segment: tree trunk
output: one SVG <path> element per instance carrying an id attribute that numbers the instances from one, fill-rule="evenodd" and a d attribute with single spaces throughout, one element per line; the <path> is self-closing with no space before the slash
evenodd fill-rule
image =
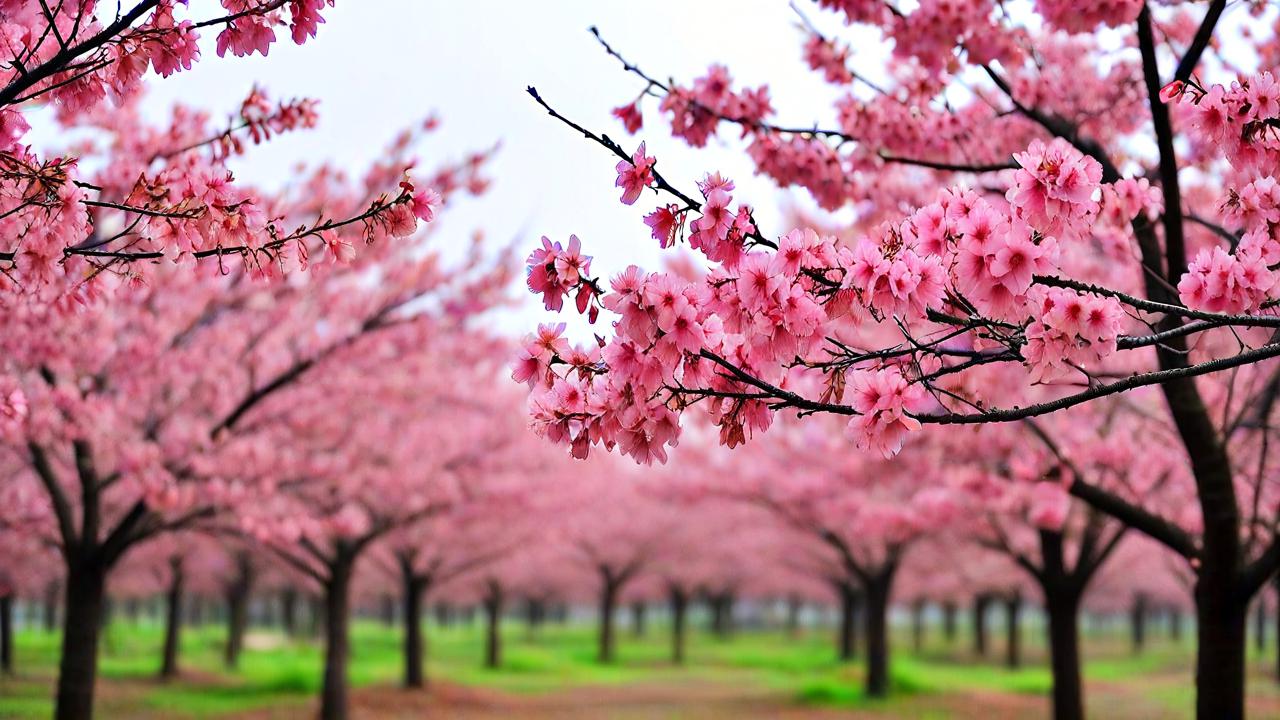
<path id="1" fill-rule="evenodd" d="M 13 638 L 13 623 L 13 595 L 6 595 L 0 598 L 0 672 L 7 675 L 14 675 Z"/>
<path id="2" fill-rule="evenodd" d="M 1053 681 L 1052 702 L 1054 720 L 1084 720 L 1083 686 L 1081 679 L 1081 663 L 1079 649 L 1079 633 L 1078 629 L 1079 599 L 1073 592 L 1046 592 L 1050 657 Z"/>
<path id="3" fill-rule="evenodd" d="M 380 617 L 384 625 L 389 628 L 394 627 L 395 621 L 395 599 L 391 593 L 385 593 L 381 596 L 380 605 Z"/>
<path id="4" fill-rule="evenodd" d="M 69 564 L 65 587 L 63 632 L 55 708 L 55 720 L 91 720 L 93 712 L 93 700 L 97 666 L 97 655 L 104 596 L 106 570 L 100 563 L 92 560 L 73 559 Z"/>
<path id="5" fill-rule="evenodd" d="M 170 557 L 170 582 L 167 594 L 166 621 L 162 663 L 160 671 L 160 678 L 166 680 L 176 677 L 178 673 L 178 660 L 182 620 L 181 611 L 183 602 L 185 574 L 184 559 L 180 556 Z"/>
<path id="6" fill-rule="evenodd" d="M 889 691 L 889 668 L 888 607 L 893 575 L 895 569 L 892 565 L 882 570 L 865 584 L 866 604 L 865 610 L 866 616 L 867 665 L 866 676 L 866 696 L 874 698 L 882 698 L 887 696 Z"/>
<path id="7" fill-rule="evenodd" d="M 486 647 L 484 664 L 486 668 L 495 669 L 501 665 L 501 645 L 500 624 L 503 607 L 503 590 L 501 584 L 494 580 L 490 580 L 487 584 L 487 589 L 483 602 L 483 606 L 486 617 Z"/>
<path id="8" fill-rule="evenodd" d="M 646 624 L 646 604 L 642 601 L 637 601 L 632 604 L 632 626 L 633 636 L 639 638 L 645 636 Z"/>
<path id="9" fill-rule="evenodd" d="M 1247 599 L 1238 598 L 1231 592 L 1215 592 L 1206 581 L 1206 569 L 1202 564 L 1202 572 L 1197 584 L 1196 598 L 1197 602 L 1197 719 L 1202 720 L 1240 720 L 1244 719 L 1245 660 L 1247 613 Z"/>
<path id="10" fill-rule="evenodd" d="M 856 658 L 857 652 L 857 616 L 859 596 L 856 587 L 851 583 L 847 581 L 838 584 L 837 588 L 840 601 L 840 613 L 837 642 L 838 658 L 840 662 L 849 662 Z"/>
<path id="11" fill-rule="evenodd" d="M 42 613 L 43 625 L 46 632 L 51 633 L 57 630 L 58 626 L 57 621 L 57 614 L 59 590 L 59 586 L 57 582 L 51 582 L 47 584 L 43 601 L 43 611 Z"/>
<path id="12" fill-rule="evenodd" d="M 911 626 L 913 651 L 917 656 L 923 652 L 925 627 L 924 626 L 924 618 L 926 607 L 926 603 L 924 599 L 918 599 L 912 603 L 911 614 Z"/>
<path id="13" fill-rule="evenodd" d="M 1145 628 L 1148 602 L 1146 594 L 1140 591 L 1134 594 L 1130 615 L 1132 652 L 1136 655 L 1141 653 L 1145 646 Z"/>
<path id="14" fill-rule="evenodd" d="M 602 585 L 599 612 L 598 661 L 603 664 L 611 664 L 615 659 L 615 644 L 614 621 L 618 588 L 616 582 L 610 577 L 606 576 Z"/>
<path id="15" fill-rule="evenodd" d="M 426 679 L 424 670 L 425 640 L 422 625 L 422 613 L 423 601 L 428 585 L 427 578 L 414 572 L 412 566 L 407 562 L 401 562 L 404 622 L 404 653 L 405 667 L 404 684 L 406 688 L 422 688 L 426 686 Z"/>
<path id="16" fill-rule="evenodd" d="M 1260 593 L 1257 599 L 1255 611 L 1255 630 L 1254 634 L 1255 646 L 1259 654 L 1266 650 L 1266 634 L 1267 618 L 1265 597 Z"/>
<path id="17" fill-rule="evenodd" d="M 687 593 L 681 588 L 672 586 L 669 590 L 672 622 L 672 659 L 674 664 L 683 665 L 685 661 L 686 627 L 686 618 L 688 599 Z"/>
<path id="18" fill-rule="evenodd" d="M 990 603 L 990 595 L 984 594 L 975 595 L 973 609 L 974 641 L 974 653 L 980 657 L 985 657 L 987 652 L 987 630 L 986 619 L 988 607 Z"/>
<path id="19" fill-rule="evenodd" d="M 800 618 L 803 606 L 803 600 L 797 595 L 792 595 L 787 598 L 785 629 L 788 636 L 793 638 L 798 636 L 800 632 Z"/>
<path id="20" fill-rule="evenodd" d="M 734 599 L 732 594 L 728 592 L 709 594 L 708 601 L 711 612 L 711 633 L 720 639 L 727 639 L 732 635 Z"/>
<path id="21" fill-rule="evenodd" d="M 249 554 L 243 551 L 236 554 L 236 576 L 226 589 L 227 621 L 227 635 L 224 656 L 224 663 L 227 668 L 234 669 L 238 666 L 238 660 L 243 647 L 244 638 L 249 620 L 249 603 L 253 580 L 253 567 Z"/>
<path id="22" fill-rule="evenodd" d="M 957 609 L 956 605 L 954 601 L 949 600 L 944 602 L 942 609 L 943 619 L 943 631 L 944 639 L 948 646 L 953 645 L 957 634 L 957 625 L 956 621 Z"/>
<path id="23" fill-rule="evenodd" d="M 1007 596 L 1005 602 L 1007 638 L 1006 651 L 1006 666 L 1010 669 L 1018 669 L 1021 665 L 1021 635 L 1020 616 L 1022 604 L 1022 597 L 1020 592 L 1016 591 Z"/>
<path id="24" fill-rule="evenodd" d="M 537 631 L 543 620 L 545 613 L 545 604 L 541 599 L 533 597 L 526 598 L 525 609 L 525 614 L 527 637 L 532 640 L 536 636 Z"/>
<path id="25" fill-rule="evenodd" d="M 349 712 L 347 669 L 349 654 L 349 629 L 350 589 L 355 557 L 348 550 L 340 548 L 329 569 L 329 578 L 324 587 L 324 603 L 323 614 L 326 644 L 320 715 L 321 720 L 347 720 Z"/>
<path id="26" fill-rule="evenodd" d="M 281 621 L 285 635 L 289 637 L 293 637 L 297 635 L 298 631 L 297 612 L 298 608 L 298 595 L 297 590 L 292 587 L 288 587 L 282 591 L 281 598 Z"/>

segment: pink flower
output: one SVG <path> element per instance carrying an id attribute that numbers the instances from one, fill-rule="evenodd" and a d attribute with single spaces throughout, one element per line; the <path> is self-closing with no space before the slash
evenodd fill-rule
<path id="1" fill-rule="evenodd" d="M 909 382 L 897 368 L 889 368 L 877 371 L 858 371 L 849 375 L 853 391 L 850 405 L 860 414 L 851 420 L 848 428 L 861 448 L 874 450 L 888 459 L 898 453 L 907 434 L 920 429 L 921 423 L 909 414 L 921 412 L 927 407 L 928 396 L 919 385 Z"/>
<path id="2" fill-rule="evenodd" d="M 644 221 L 650 228 L 654 239 L 659 241 L 660 247 L 665 248 L 674 245 L 679 227 L 683 219 L 683 214 L 678 214 L 679 208 L 676 204 L 670 204 L 658 208 L 651 213 L 645 216 Z"/>
<path id="3" fill-rule="evenodd" d="M 611 114 L 622 122 L 626 131 L 630 134 L 634 134 L 642 128 L 643 124 L 643 117 L 639 110 L 637 102 L 633 102 L 613 109 Z"/>
<path id="4" fill-rule="evenodd" d="M 434 220 L 436 210 L 440 205 L 442 201 L 440 194 L 433 189 L 428 188 L 412 194 L 412 204 L 413 214 L 420 220 L 424 222 L 430 222 Z"/>
<path id="5" fill-rule="evenodd" d="M 621 200 L 624 204 L 631 205 L 637 200 L 644 189 L 654 182 L 652 170 L 655 163 L 655 158 L 645 155 L 645 143 L 642 142 L 630 160 L 624 160 L 619 162 L 616 167 L 618 175 L 616 186 L 624 188 Z"/>

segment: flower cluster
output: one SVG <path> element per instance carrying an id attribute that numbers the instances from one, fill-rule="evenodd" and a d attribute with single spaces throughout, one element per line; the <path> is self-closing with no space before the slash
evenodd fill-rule
<path id="1" fill-rule="evenodd" d="M 1016 210 L 1019 217 L 1043 234 L 1058 237 L 1082 233 L 1099 208 L 1095 196 L 1100 186 L 1102 168 L 1098 161 L 1085 155 L 1064 139 L 1057 138 L 1046 144 L 1039 140 L 1033 141 L 1026 151 L 1013 155 L 1021 168 L 1014 175 L 1014 185 L 1007 193 L 1007 198 Z"/>
<path id="2" fill-rule="evenodd" d="M 831 84 L 843 85 L 852 82 L 853 76 L 847 65 L 850 51 L 848 46 L 838 47 L 836 43 L 816 33 L 811 33 L 806 41 L 803 49 L 805 61 L 811 69 L 821 71 L 825 80 Z"/>
<path id="3" fill-rule="evenodd" d="M 721 263 L 729 268 L 735 267 L 744 251 L 746 238 L 756 230 L 751 214 L 751 208 L 743 204 L 738 205 L 736 210 L 731 210 L 733 182 L 715 174 L 706 177 L 698 186 L 704 198 L 702 214 L 690 223 L 689 246 L 701 251 L 708 259 Z"/>
<path id="4" fill-rule="evenodd" d="M 1036 9 L 1045 20 L 1054 27 L 1073 33 L 1092 31 L 1101 24 L 1110 27 L 1116 27 L 1132 23 L 1136 18 L 1143 5 L 1142 0 L 1036 0 Z"/>
<path id="5" fill-rule="evenodd" d="M 593 291 L 591 284 L 585 281 L 590 270 L 591 257 L 581 255 L 581 241 L 571 234 L 567 249 L 559 243 L 550 241 L 545 235 L 541 240 L 542 247 L 532 252 L 525 263 L 528 267 L 527 284 L 530 290 L 543 296 L 544 306 L 549 310 L 557 311 L 563 308 L 563 298 L 571 291 L 578 289 L 576 302 L 581 312 L 586 306 Z"/>
<path id="6" fill-rule="evenodd" d="M 1255 171 L 1262 175 L 1270 175 L 1268 168 L 1273 168 L 1280 159 L 1280 138 L 1274 125 L 1280 118 L 1280 85 L 1270 71 L 1251 76 L 1243 76 L 1229 87 L 1214 85 L 1206 89 L 1191 84 L 1176 81 L 1165 87 L 1162 96 L 1169 102 L 1178 102 L 1188 116 L 1194 138 L 1204 145 L 1222 153 L 1236 169 L 1247 172 Z"/>
<path id="7" fill-rule="evenodd" d="M 925 69 L 940 71 L 955 60 L 957 43 L 965 48 L 967 59 L 976 64 L 982 64 L 999 58 L 1008 50 L 1010 43 L 1001 41 L 1001 35 L 991 18 L 994 4 L 991 0 L 922 0 L 916 9 L 908 15 L 894 15 L 890 33 L 894 40 L 894 54 L 900 57 L 915 58 Z"/>
<path id="8" fill-rule="evenodd" d="M 912 318 L 924 318 L 928 309 L 940 305 L 945 293 L 946 276 L 941 257 L 935 254 L 917 254 L 914 243 L 908 244 L 910 236 L 894 225 L 885 222 L 874 233 L 859 240 L 850 251 L 842 252 L 842 264 L 846 269 L 843 281 L 844 287 L 855 292 L 866 307 L 882 317 L 901 316 Z"/>
<path id="9" fill-rule="evenodd" d="M 1203 250 L 1189 263 L 1187 271 L 1178 284 L 1179 297 L 1187 307 L 1210 312 L 1241 313 L 1257 310 L 1267 300 L 1280 279 L 1267 263 L 1268 248 L 1274 256 L 1275 243 L 1268 235 L 1256 233 L 1247 234 L 1233 254 L 1220 247 L 1215 247 Z"/>
<path id="10" fill-rule="evenodd" d="M 853 388 L 851 406 L 861 414 L 850 420 L 848 427 L 860 448 L 873 450 L 888 459 L 898 453 L 907 434 L 920 428 L 920 422 L 910 415 L 928 409 L 930 399 L 922 387 L 911 382 L 896 367 L 880 371 L 860 371 L 853 374 L 850 380 Z"/>
<path id="11" fill-rule="evenodd" d="M 1045 382 L 1058 379 L 1084 366 L 1095 365 L 1116 351 L 1117 340 L 1121 332 L 1125 315 L 1118 301 L 1112 298 L 1080 294 L 1064 288 L 1050 288 L 1043 290 L 1036 317 L 1026 328 L 1027 343 L 1023 351 L 1024 359 L 1030 369 L 1032 382 Z"/>
<path id="12" fill-rule="evenodd" d="M 755 90 L 745 89 L 739 92 L 733 91 L 731 78 L 724 66 L 712 65 L 706 76 L 695 80 L 691 88 L 673 86 L 663 99 L 660 107 L 665 112 L 671 113 L 672 133 L 694 147 L 704 147 L 722 119 L 730 119 L 748 126 L 758 123 L 773 112 L 767 88 L 763 86 Z"/>

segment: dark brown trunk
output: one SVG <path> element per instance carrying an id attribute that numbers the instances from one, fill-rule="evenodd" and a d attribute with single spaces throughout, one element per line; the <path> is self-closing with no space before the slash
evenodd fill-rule
<path id="1" fill-rule="evenodd" d="M 325 656 L 321 697 L 320 720 L 346 720 L 349 716 L 349 704 L 347 670 L 349 655 L 349 630 L 350 588 L 355 559 L 354 555 L 344 548 L 339 549 L 329 569 L 330 575 L 324 589 L 323 621 L 325 632 Z"/>
<path id="2" fill-rule="evenodd" d="M 13 595 L 0 596 L 0 671 L 7 675 L 14 675 L 13 636 Z"/>
<path id="3" fill-rule="evenodd" d="M 1130 612 L 1131 640 L 1132 652 L 1136 655 L 1141 653 L 1145 647 L 1146 627 L 1146 619 L 1148 608 L 1148 603 L 1146 594 L 1142 592 L 1135 592 Z"/>
<path id="4" fill-rule="evenodd" d="M 788 596 L 787 602 L 785 626 L 786 633 L 790 637 L 797 637 L 800 632 L 800 618 L 803 606 L 803 600 L 797 595 Z"/>
<path id="5" fill-rule="evenodd" d="M 1078 624 L 1079 610 L 1079 598 L 1072 592 L 1046 592 L 1050 656 L 1053 681 L 1052 696 L 1053 720 L 1084 720 L 1083 688 L 1081 677 Z"/>
<path id="6" fill-rule="evenodd" d="M 91 720 L 93 713 L 93 700 L 96 677 L 100 623 L 103 607 L 105 580 L 105 567 L 93 560 L 73 559 L 68 565 L 64 601 L 63 634 L 55 706 L 55 720 Z"/>
<path id="7" fill-rule="evenodd" d="M 426 678 L 424 670 L 425 640 L 422 624 L 422 611 L 424 599 L 429 582 L 426 577 L 415 573 L 411 561 L 406 558 L 400 561 L 401 570 L 404 622 L 404 655 L 405 665 L 404 684 L 406 688 L 422 688 L 426 686 Z"/>
<path id="8" fill-rule="evenodd" d="M 646 626 L 646 604 L 641 601 L 637 601 L 632 604 L 632 626 L 633 636 L 639 638 L 645 636 Z"/>
<path id="9" fill-rule="evenodd" d="M 395 599 L 391 593 L 384 593 L 380 599 L 380 617 L 383 625 L 389 628 L 394 627 L 395 621 Z"/>
<path id="10" fill-rule="evenodd" d="M 925 629 L 924 626 L 924 618 L 926 607 L 925 599 L 918 599 L 912 603 L 911 614 L 911 624 L 913 652 L 918 655 L 923 652 L 924 638 Z"/>
<path id="11" fill-rule="evenodd" d="M 1203 568 L 1197 584 L 1197 719 L 1202 720 L 1221 718 L 1225 720 L 1243 720 L 1244 714 L 1245 658 L 1247 614 L 1247 601 L 1229 592 L 1218 592 L 1207 582 Z"/>
<path id="12" fill-rule="evenodd" d="M 849 662 L 857 657 L 857 621 L 859 598 L 856 586 L 846 580 L 837 584 L 837 591 L 840 603 L 840 612 L 837 642 L 838 658 L 839 662 Z"/>
<path id="13" fill-rule="evenodd" d="M 1266 650 L 1266 632 L 1267 622 L 1266 603 L 1263 595 L 1259 594 L 1256 604 L 1255 613 L 1255 623 L 1254 634 L 1255 646 L 1259 654 Z"/>
<path id="14" fill-rule="evenodd" d="M 991 598 L 986 594 L 979 594 L 974 598 L 973 611 L 974 641 L 974 653 L 981 658 L 986 656 L 988 644 L 986 617 Z"/>
<path id="15" fill-rule="evenodd" d="M 1005 598 L 1007 640 L 1006 647 L 1006 666 L 1011 669 L 1017 669 L 1021 667 L 1021 633 L 1020 616 L 1022 605 L 1022 597 L 1020 592 L 1015 591 Z"/>
<path id="16" fill-rule="evenodd" d="M 231 670 L 237 668 L 240 654 L 243 648 L 244 638 L 249 623 L 249 603 L 253 582 L 253 568 L 250 557 L 246 551 L 236 555 L 236 576 L 226 588 L 227 628 L 227 635 L 224 653 L 224 665 Z"/>
<path id="17" fill-rule="evenodd" d="M 50 633 L 55 632 L 58 628 L 57 615 L 59 591 L 59 586 L 57 582 L 51 582 L 47 584 L 43 600 L 43 610 L 42 614 L 43 626 L 46 632 Z"/>
<path id="18" fill-rule="evenodd" d="M 889 694 L 889 670 L 890 654 L 888 632 L 888 608 L 894 568 L 890 566 L 882 570 L 865 584 L 866 641 L 867 645 L 866 696 L 874 698 L 883 698 Z"/>
<path id="19" fill-rule="evenodd" d="M 183 601 L 185 578 L 184 559 L 180 556 L 170 557 L 170 581 L 166 596 L 166 620 L 162 662 L 160 673 L 161 679 L 167 680 L 176 677 L 178 673 L 178 661 L 182 620 L 181 612 Z"/>
<path id="20" fill-rule="evenodd" d="M 298 594 L 296 589 L 289 587 L 282 591 L 281 596 L 281 620 L 284 633 L 289 637 L 295 637 L 298 633 Z"/>
<path id="21" fill-rule="evenodd" d="M 672 659 L 674 664 L 683 665 L 685 661 L 686 629 L 686 621 L 688 598 L 686 591 L 679 587 L 672 586 L 669 590 L 672 622 Z"/>
<path id="22" fill-rule="evenodd" d="M 597 660 L 603 664 L 610 664 L 614 662 L 616 653 L 615 642 L 615 629 L 614 624 L 618 590 L 617 583 L 606 573 L 602 584 L 599 609 L 599 627 Z"/>
<path id="23" fill-rule="evenodd" d="M 525 608 L 525 614 L 527 637 L 532 640 L 536 637 L 538 628 L 541 626 L 545 615 L 545 603 L 539 598 L 530 597 L 526 599 Z"/>
<path id="24" fill-rule="evenodd" d="M 501 665 L 501 630 L 500 625 L 504 602 L 502 585 L 496 581 L 490 580 L 487 584 L 486 594 L 483 600 L 483 606 L 486 618 L 486 639 L 484 664 L 486 668 L 495 669 Z"/>
<path id="25" fill-rule="evenodd" d="M 957 624 L 956 620 L 957 612 L 957 607 L 955 601 L 947 600 L 942 607 L 943 633 L 944 639 L 948 646 L 953 645 L 957 635 Z"/>
<path id="26" fill-rule="evenodd" d="M 710 595 L 708 599 L 711 610 L 711 630 L 716 637 L 723 640 L 729 638 L 732 634 L 734 621 L 733 617 L 734 611 L 734 598 L 731 592 L 723 592 Z"/>

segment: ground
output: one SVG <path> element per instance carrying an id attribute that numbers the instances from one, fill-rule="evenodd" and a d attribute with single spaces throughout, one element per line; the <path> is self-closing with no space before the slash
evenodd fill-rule
<path id="1" fill-rule="evenodd" d="M 533 636 L 515 622 L 508 623 L 502 670 L 482 669 L 480 624 L 429 630 L 430 691 L 407 691 L 396 685 L 401 669 L 398 630 L 367 620 L 356 624 L 351 672 L 356 719 L 439 718 L 481 720 L 609 718 L 618 720 L 752 718 L 907 718 L 1014 719 L 1047 717 L 1049 680 L 1037 626 L 1026 627 L 1026 667 L 1014 672 L 1003 667 L 997 634 L 989 659 L 971 657 L 965 637 L 950 645 L 935 637 L 919 655 L 904 650 L 907 638 L 897 638 L 893 668 L 894 696 L 886 701 L 871 701 L 857 692 L 861 666 L 835 662 L 830 630 L 811 629 L 796 637 L 746 630 L 725 641 L 698 632 L 690 637 L 688 664 L 680 669 L 667 663 L 667 638 L 656 623 L 643 638 L 621 636 L 619 663 L 605 668 L 595 663 L 590 625 L 544 626 Z M 238 671 L 221 669 L 221 628 L 212 624 L 184 631 L 182 678 L 166 684 L 154 679 L 159 663 L 160 630 L 154 624 L 116 621 L 104 638 L 99 718 L 269 720 L 311 716 L 319 680 L 320 647 L 310 640 L 289 641 L 270 629 L 254 629 Z M 1135 656 L 1118 627 L 1093 629 L 1085 638 L 1088 716 L 1121 719 L 1189 717 L 1193 700 L 1190 640 L 1152 639 L 1142 653 Z M 44 718 L 50 715 L 50 695 L 57 646 L 57 636 L 32 629 L 18 633 L 18 677 L 0 680 L 0 718 Z M 1274 656 L 1253 657 L 1248 699 L 1252 718 L 1280 717 L 1280 686 L 1273 677 Z"/>

